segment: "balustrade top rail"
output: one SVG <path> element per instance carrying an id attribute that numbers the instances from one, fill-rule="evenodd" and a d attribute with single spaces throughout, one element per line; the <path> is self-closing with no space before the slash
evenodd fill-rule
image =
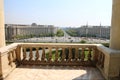
<path id="1" fill-rule="evenodd" d="M 5 47 L 0 48 L 0 56 L 2 56 L 8 53 L 14 49 L 16 49 L 17 48 L 19 43 L 15 43 L 7 46 L 3 46 Z"/>
<path id="2" fill-rule="evenodd" d="M 30 47 L 30 46 L 34 47 L 45 46 L 56 46 L 54 47 L 58 46 L 62 47 L 60 46 L 73 46 L 74 48 L 74 46 L 78 47 L 76 46 L 87 47 L 85 46 L 90 47 L 91 46 L 92 47 L 96 47 L 96 44 L 76 44 L 72 43 L 74 44 L 66 43 L 22 43 L 18 45 L 22 46 L 26 46 Z"/>

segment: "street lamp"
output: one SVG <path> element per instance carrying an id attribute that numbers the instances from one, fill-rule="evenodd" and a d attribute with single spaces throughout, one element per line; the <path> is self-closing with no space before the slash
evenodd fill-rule
<path id="1" fill-rule="evenodd" d="M 57 44 L 57 40 L 56 38 L 56 42 Z"/>

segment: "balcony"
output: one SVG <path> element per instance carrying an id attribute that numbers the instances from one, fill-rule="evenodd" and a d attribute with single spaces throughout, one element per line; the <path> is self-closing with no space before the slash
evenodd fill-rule
<path id="1" fill-rule="evenodd" d="M 112 50 L 103 46 L 100 44 L 62 44 L 58 43 L 53 44 L 47 43 L 15 43 L 8 46 L 0 48 L 1 67 L 1 78 L 5 79 L 6 80 L 21 80 L 23 77 L 23 80 L 39 80 L 39 78 L 42 80 L 49 79 L 54 80 L 64 78 L 65 80 L 69 80 L 74 79 L 72 80 L 87 79 L 91 80 L 102 79 L 108 79 L 119 74 L 119 66 L 120 66 L 116 61 L 120 60 L 120 54 L 116 54 L 119 53 L 120 53 L 120 51 Z M 115 78 L 118 79 L 118 78 L 119 77 Z"/>

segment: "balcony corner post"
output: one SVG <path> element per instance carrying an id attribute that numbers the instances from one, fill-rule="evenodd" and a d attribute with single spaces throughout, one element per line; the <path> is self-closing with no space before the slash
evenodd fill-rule
<path id="1" fill-rule="evenodd" d="M 110 47 L 111 49 L 120 50 L 120 0 L 113 0 L 112 10 L 112 14 L 111 27 L 111 31 L 110 34 L 111 32 L 110 37 Z"/>
<path id="2" fill-rule="evenodd" d="M 0 80 L 4 79 L 3 78 L 3 77 L 2 74 L 3 76 L 2 71 L 2 66 L 1 61 L 2 63 L 1 58 L 1 52 L 0 55 Z"/>
<path id="3" fill-rule="evenodd" d="M 4 22 L 4 0 L 0 0 L 0 47 L 6 46 L 5 45 L 5 35 Z"/>
<path id="4" fill-rule="evenodd" d="M 109 61 L 108 74 L 108 78 L 107 76 L 108 80 L 120 80 L 120 64 L 117 62 L 120 61 L 120 56 L 116 55 L 117 56 L 114 56 L 115 52 L 113 55 L 110 55 Z M 120 53 L 119 52 L 119 54 L 120 54 Z"/>
<path id="5" fill-rule="evenodd" d="M 18 64 L 19 66 L 21 63 L 21 46 L 19 44 L 17 47 L 17 55 L 16 56 Z"/>

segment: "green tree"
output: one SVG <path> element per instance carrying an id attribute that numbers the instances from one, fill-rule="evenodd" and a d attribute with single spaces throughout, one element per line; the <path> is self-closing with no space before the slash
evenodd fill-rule
<path id="1" fill-rule="evenodd" d="M 71 36 L 75 37 L 79 35 L 78 34 L 77 31 L 72 29 L 68 29 L 67 31 L 66 29 L 66 33 L 67 33 Z"/>
<path id="2" fill-rule="evenodd" d="M 81 40 L 81 41 L 79 42 L 83 44 L 87 42 L 85 40 Z"/>
<path id="3" fill-rule="evenodd" d="M 64 32 L 60 29 L 59 29 L 56 34 L 56 36 L 60 37 L 64 36 Z"/>

